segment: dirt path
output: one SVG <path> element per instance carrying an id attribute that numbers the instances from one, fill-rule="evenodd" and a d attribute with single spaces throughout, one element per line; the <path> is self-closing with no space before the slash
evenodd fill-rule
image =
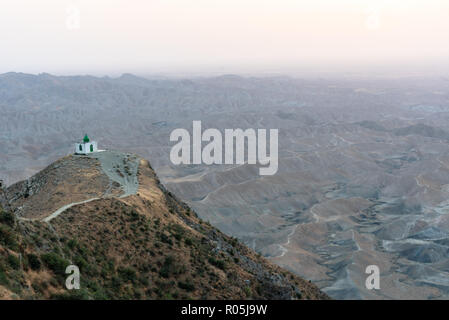
<path id="1" fill-rule="evenodd" d="M 113 151 L 104 151 L 89 155 L 89 157 L 97 159 L 100 161 L 103 172 L 108 176 L 111 181 L 114 181 L 120 184 L 124 193 L 119 197 L 126 197 L 130 195 L 136 194 L 139 186 L 138 182 L 137 173 L 139 164 L 139 160 L 136 155 L 122 153 Z"/>
<path id="2" fill-rule="evenodd" d="M 71 203 L 64 206 L 60 208 L 54 212 L 50 215 L 43 219 L 42 220 L 42 221 L 47 222 L 51 221 L 52 219 L 56 217 L 63 212 L 68 209 L 76 205 L 87 203 L 92 201 L 102 199 L 98 197 L 97 198 L 93 198 L 86 200 L 78 202 Z"/>
<path id="3" fill-rule="evenodd" d="M 139 185 L 137 175 L 139 160 L 137 156 L 113 151 L 102 151 L 88 156 L 99 160 L 103 171 L 109 178 L 111 182 L 115 182 L 119 183 L 123 190 L 123 194 L 118 197 L 123 198 L 137 193 Z M 75 202 L 65 205 L 43 219 L 41 220 L 48 223 L 66 210 L 74 206 L 105 198 L 111 198 L 115 197 L 110 193 L 110 187 L 102 197 L 97 197 L 77 202 Z"/>

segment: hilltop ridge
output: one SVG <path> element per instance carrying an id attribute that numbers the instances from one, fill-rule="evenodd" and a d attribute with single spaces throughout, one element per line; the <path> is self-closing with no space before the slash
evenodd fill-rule
<path id="1" fill-rule="evenodd" d="M 0 299 L 47 299 L 51 298 L 102 299 L 326 299 L 329 298 L 314 285 L 279 267 L 273 265 L 252 250 L 203 221 L 184 203 L 180 201 L 161 184 L 148 161 L 135 155 L 113 151 L 105 151 L 84 156 L 72 155 L 60 159 L 32 177 L 6 188 L 1 196 L 4 207 L 0 216 Z M 76 264 L 81 270 L 81 290 L 68 291 L 64 287 L 65 269 L 68 264 Z"/>

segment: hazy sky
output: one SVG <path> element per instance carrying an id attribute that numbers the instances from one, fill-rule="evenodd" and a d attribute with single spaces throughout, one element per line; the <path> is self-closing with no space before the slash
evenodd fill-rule
<path id="1" fill-rule="evenodd" d="M 118 74 L 124 72 L 143 74 L 158 73 L 190 73 L 213 72 L 221 73 L 282 72 L 338 70 L 370 70 L 394 69 L 395 65 L 409 68 L 443 70 L 449 60 L 449 0 L 443 0 L 179 0 L 2 0 L 0 6 L 0 72 L 16 71 L 33 73 L 46 72 L 61 74 Z"/>

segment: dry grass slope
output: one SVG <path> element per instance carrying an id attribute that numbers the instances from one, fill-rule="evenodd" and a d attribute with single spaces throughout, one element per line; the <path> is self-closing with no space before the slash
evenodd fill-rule
<path id="1" fill-rule="evenodd" d="M 139 188 L 137 194 L 124 198 L 106 198 L 71 207 L 50 222 L 17 220 L 15 216 L 9 212 L 2 211 L 0 221 L 0 299 L 325 299 L 329 298 L 314 285 L 270 263 L 252 250 L 198 218 L 192 210 L 164 188 L 147 161 L 141 158 L 138 172 Z M 70 190 L 87 187 L 90 193 L 102 193 L 107 183 L 98 169 L 98 164 L 85 158 L 67 157 L 50 166 L 29 181 L 55 181 L 55 174 L 61 183 Z M 39 208 L 47 192 L 59 192 L 59 184 L 53 188 L 44 183 L 42 187 L 36 189 L 32 196 L 17 199 L 10 204 L 13 209 L 22 206 L 30 208 Z M 64 289 L 65 269 L 68 264 L 76 264 L 81 270 L 81 290 L 68 291 Z M 61 167 L 73 168 L 74 164 L 87 167 L 85 177 L 82 169 L 72 176 L 59 176 Z M 6 191 L 11 193 L 23 186 L 23 182 Z M 90 184 L 93 175 L 100 178 L 98 184 Z"/>

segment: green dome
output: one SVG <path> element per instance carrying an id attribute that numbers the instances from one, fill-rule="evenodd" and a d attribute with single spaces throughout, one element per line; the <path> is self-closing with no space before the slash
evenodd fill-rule
<path id="1" fill-rule="evenodd" d="M 86 143 L 90 141 L 90 140 L 87 134 L 84 136 L 83 142 L 84 140 L 84 143 Z"/>

